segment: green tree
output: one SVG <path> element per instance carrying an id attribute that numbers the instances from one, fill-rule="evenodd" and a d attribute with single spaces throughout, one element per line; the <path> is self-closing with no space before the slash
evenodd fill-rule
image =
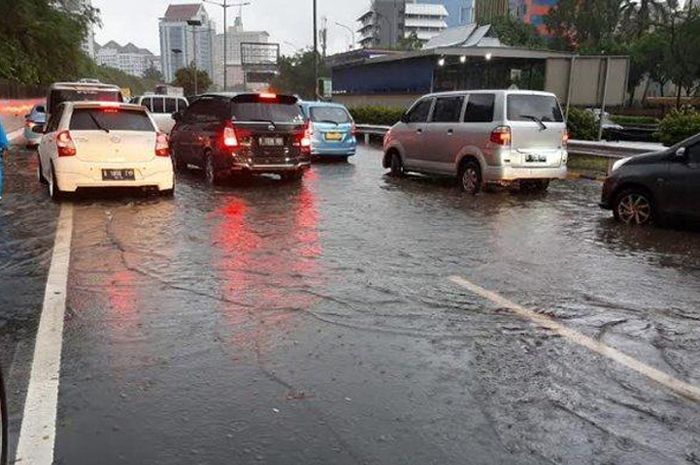
<path id="1" fill-rule="evenodd" d="M 669 1 L 669 2 L 657 0 L 625 0 L 621 7 L 621 25 L 624 30 L 633 37 L 638 38 L 651 30 L 653 25 L 665 22 L 669 14 L 676 6 L 676 0 Z"/>
<path id="2" fill-rule="evenodd" d="M 154 67 L 155 66 L 150 66 L 144 73 L 143 78 L 149 81 L 162 82 L 164 81 L 164 77 L 161 71 Z"/>
<path id="3" fill-rule="evenodd" d="M 509 15 L 500 17 L 494 20 L 491 25 L 496 36 L 503 44 L 511 46 L 522 47 L 533 49 L 543 49 L 547 47 L 547 43 L 544 37 L 539 34 L 535 26 L 526 23 Z"/>
<path id="4" fill-rule="evenodd" d="M 697 89 L 697 83 L 700 76 L 700 16 L 692 8 L 688 13 L 682 12 L 677 12 L 672 15 L 668 25 L 664 28 L 668 38 L 668 44 L 663 65 L 667 72 L 669 78 L 677 87 L 677 106 L 680 106 L 680 101 L 682 90 L 688 95 L 692 95 Z"/>
<path id="5" fill-rule="evenodd" d="M 422 49 L 424 42 L 420 39 L 415 31 L 407 37 L 401 37 L 398 41 L 396 49 L 404 51 L 413 51 Z"/>
<path id="6" fill-rule="evenodd" d="M 213 83 L 206 71 L 200 70 L 196 70 L 197 74 L 197 92 L 195 92 L 195 67 L 186 67 L 178 70 L 175 75 L 175 79 L 172 84 L 176 86 L 184 88 L 185 95 L 193 95 L 196 93 L 202 93 L 207 91 L 211 87 Z"/>
<path id="7" fill-rule="evenodd" d="M 280 58 L 279 69 L 279 74 L 271 83 L 272 89 L 277 92 L 295 95 L 299 95 L 305 99 L 316 99 L 316 85 L 314 75 L 314 53 L 311 49 L 306 51 L 298 52 L 292 56 L 284 56 Z M 319 56 L 319 77 L 328 76 L 329 73 L 323 62 Z"/>
<path id="8" fill-rule="evenodd" d="M 628 91 L 631 105 L 634 95 L 634 91 L 640 83 L 645 77 L 652 81 L 659 83 L 662 87 L 669 79 L 667 70 L 664 64 L 666 54 L 669 46 L 668 36 L 664 30 L 656 30 L 655 31 L 644 34 L 631 44 L 629 49 L 630 63 L 630 73 L 628 83 Z M 646 95 L 648 87 L 648 81 L 647 86 L 642 97 L 642 101 L 646 100 Z"/>
<path id="9" fill-rule="evenodd" d="M 545 18 L 546 27 L 553 33 L 552 45 L 558 48 L 585 53 L 604 51 L 609 54 L 613 49 L 620 47 L 617 32 L 621 17 L 623 0 L 561 0 L 549 13 Z"/>

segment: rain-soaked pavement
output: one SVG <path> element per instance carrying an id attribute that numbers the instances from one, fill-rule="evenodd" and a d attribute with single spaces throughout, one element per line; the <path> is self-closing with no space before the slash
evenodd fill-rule
<path id="1" fill-rule="evenodd" d="M 76 199 L 60 387 L 55 455 L 57 464 L 348 464 L 700 464 L 700 404 L 679 396 L 639 374 L 518 317 L 456 286 L 448 277 L 461 276 L 693 385 L 700 385 L 700 232 L 621 228 L 596 207 L 601 185 L 581 179 L 557 183 L 543 197 L 491 192 L 474 198 L 462 195 L 448 182 L 420 178 L 394 179 L 384 176 L 378 150 L 364 148 L 350 164 L 316 164 L 301 186 L 262 179 L 240 186 L 208 188 L 196 173 L 180 177 L 175 199 L 129 195 L 117 198 L 84 197 Z M 0 358 L 10 383 L 13 434 L 17 434 L 59 206 L 52 203 L 34 180 L 35 158 L 31 152 L 16 150 L 8 163 L 9 192 L 0 210 Z"/>

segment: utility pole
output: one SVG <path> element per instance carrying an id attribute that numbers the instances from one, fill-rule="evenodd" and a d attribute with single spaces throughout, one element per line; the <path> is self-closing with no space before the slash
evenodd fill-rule
<path id="1" fill-rule="evenodd" d="M 317 11 L 317 0 L 313 0 L 313 22 L 314 52 L 314 92 L 317 98 L 319 97 L 318 92 L 319 69 L 318 54 L 318 34 Z"/>
<path id="2" fill-rule="evenodd" d="M 193 43 L 193 50 L 194 58 L 193 62 L 194 70 L 194 96 L 198 95 L 198 61 L 197 38 L 197 27 L 202 25 L 202 21 L 198 19 L 194 20 L 188 20 L 187 24 L 192 27 Z"/>
<path id="3" fill-rule="evenodd" d="M 223 2 L 219 2 L 211 0 L 202 0 L 202 1 L 221 7 L 223 10 L 223 25 L 224 29 L 223 38 L 223 82 L 224 92 L 227 88 L 227 64 L 228 60 L 227 39 L 228 30 L 227 23 L 227 16 L 228 8 L 235 7 L 239 7 L 242 15 L 242 7 L 250 5 L 250 2 L 229 4 L 229 0 L 223 0 Z"/>
<path id="4" fill-rule="evenodd" d="M 328 21 L 327 17 L 323 17 L 322 22 L 323 25 L 320 34 L 321 45 L 322 53 L 322 57 L 325 59 L 327 55 L 327 49 L 328 27 Z"/>

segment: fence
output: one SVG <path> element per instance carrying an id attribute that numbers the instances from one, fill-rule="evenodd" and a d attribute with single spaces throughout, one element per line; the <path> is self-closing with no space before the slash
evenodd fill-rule
<path id="1" fill-rule="evenodd" d="M 0 80 L 0 99 L 28 99 L 37 98 L 45 96 L 47 90 L 45 86 L 33 85 L 27 85 L 15 82 L 3 80 Z"/>

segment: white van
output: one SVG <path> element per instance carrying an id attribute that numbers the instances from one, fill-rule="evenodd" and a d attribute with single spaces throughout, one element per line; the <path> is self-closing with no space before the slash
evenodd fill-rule
<path id="1" fill-rule="evenodd" d="M 115 85 L 103 84 L 99 82 L 90 81 L 90 82 L 81 81 L 79 82 L 61 82 L 52 84 L 49 89 L 47 97 L 46 113 L 47 121 L 54 109 L 64 102 L 90 101 L 103 102 L 112 102 L 119 103 L 123 102 L 123 97 L 121 89 Z"/>
<path id="2" fill-rule="evenodd" d="M 188 108 L 189 104 L 185 97 L 161 95 L 146 95 L 132 98 L 131 103 L 146 107 L 150 112 L 160 131 L 169 134 L 174 126 L 176 121 L 172 118 L 172 114 Z"/>

